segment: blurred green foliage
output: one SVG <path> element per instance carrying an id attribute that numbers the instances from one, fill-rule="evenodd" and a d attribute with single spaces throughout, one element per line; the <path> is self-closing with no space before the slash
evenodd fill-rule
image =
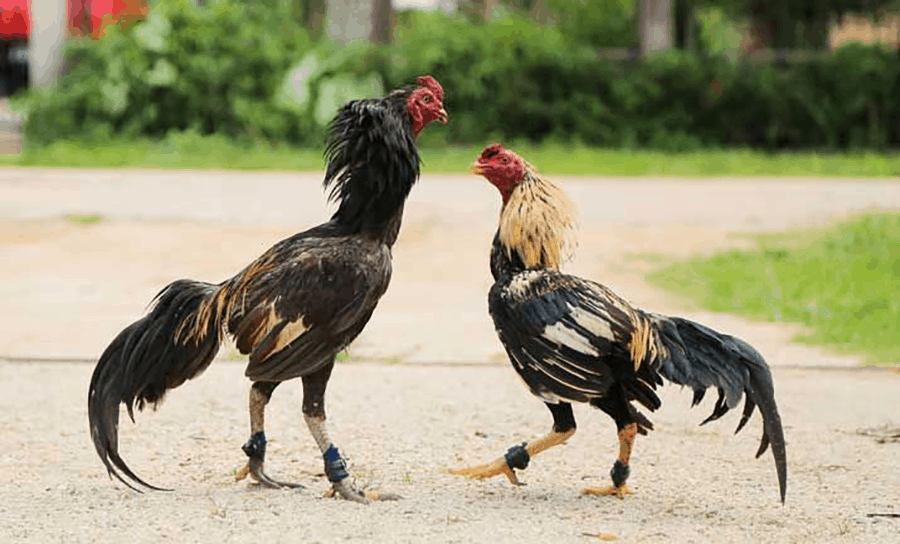
<path id="1" fill-rule="evenodd" d="M 898 0 L 695 0 L 700 8 L 713 8 L 725 14 L 729 19 L 749 22 L 763 37 L 767 47 L 778 49 L 801 47 L 801 48 L 825 50 L 828 44 L 828 27 L 830 22 L 851 14 L 864 15 L 877 20 L 887 13 L 889 9 L 900 7 Z M 708 15 L 711 11 L 704 9 Z"/>
<path id="2" fill-rule="evenodd" d="M 879 47 L 845 46 L 827 60 L 803 62 L 784 67 L 729 61 L 717 51 L 698 53 L 672 51 L 644 61 L 602 59 L 596 47 L 632 42 L 629 1 L 573 2 L 568 16 L 544 26 L 514 12 L 480 24 L 438 12 L 407 12 L 396 21 L 393 46 L 377 48 L 363 42 L 340 48 L 327 41 L 313 42 L 299 25 L 292 4 L 283 0 L 261 0 L 250 5 L 242 0 L 209 0 L 199 7 L 193 0 L 156 0 L 147 19 L 124 30 L 113 26 L 103 40 L 74 42 L 68 51 L 71 71 L 54 91 L 32 93 L 27 99 L 26 138 L 37 145 L 58 140 L 160 139 L 171 133 L 219 134 L 236 141 L 250 140 L 321 146 L 324 126 L 342 102 L 355 98 L 380 95 L 428 72 L 444 85 L 451 122 L 444 130 L 424 132 L 423 144 L 483 143 L 489 140 L 574 142 L 582 145 L 684 151 L 707 147 L 810 148 L 823 150 L 878 149 L 900 144 L 900 57 Z M 598 15 L 605 23 L 592 28 L 589 22 Z M 610 16 L 591 12 L 601 6 Z"/>
<path id="3" fill-rule="evenodd" d="M 230 138 L 319 144 L 323 133 L 322 118 L 329 119 L 343 100 L 381 94 L 384 90 L 372 68 L 371 48 L 366 44 L 340 51 L 328 42 L 313 43 L 293 16 L 293 4 L 280 0 L 264 0 L 248 3 L 242 0 L 209 0 L 200 6 L 193 0 L 153 0 L 148 18 L 127 28 L 109 26 L 103 39 L 70 41 L 66 53 L 70 67 L 57 88 L 50 91 L 34 90 L 29 98 L 25 130 L 28 141 L 40 143 L 70 139 L 101 141 L 113 138 L 163 137 L 171 132 L 191 131 L 201 134 L 220 134 Z M 340 95 L 327 91 L 336 88 Z M 327 89 L 322 97 L 320 86 Z"/>
<path id="4" fill-rule="evenodd" d="M 725 147 L 845 149 L 880 149 L 900 143 L 900 60 L 896 53 L 874 46 L 847 45 L 825 60 L 812 60 L 784 67 L 731 61 L 720 55 L 673 50 L 642 61 L 610 61 L 599 58 L 594 48 L 567 42 L 557 26 L 540 27 L 521 19 L 493 20 L 478 28 L 460 20 L 421 17 L 415 32 L 404 28 L 384 73 L 389 88 L 422 73 L 433 73 L 444 86 L 452 122 L 443 133 L 458 142 L 478 142 L 490 139 L 573 140 L 589 145 L 681 151 L 707 147 Z"/>
<path id="5" fill-rule="evenodd" d="M 831 228 L 817 231 L 801 231 L 757 236 L 757 248 L 748 251 L 734 250 L 669 266 L 651 275 L 649 279 L 658 285 L 681 292 L 710 310 L 736 313 L 763 320 L 803 323 L 810 329 L 799 337 L 806 342 L 824 345 L 848 352 L 866 353 L 871 363 L 900 363 L 900 300 L 896 295 L 900 290 L 900 214 L 873 214 L 859 217 Z"/>
<path id="6" fill-rule="evenodd" d="M 638 42 L 636 11 L 637 2 L 633 0 L 546 0 L 547 7 L 554 15 L 557 28 L 567 41 L 574 44 L 581 44 L 599 48 L 603 47 L 616 48 L 635 46 Z"/>

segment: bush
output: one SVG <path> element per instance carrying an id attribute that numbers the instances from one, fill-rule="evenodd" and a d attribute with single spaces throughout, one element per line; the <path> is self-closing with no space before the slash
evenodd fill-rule
<path id="1" fill-rule="evenodd" d="M 337 107 L 346 100 L 383 92 L 383 85 L 366 63 L 369 47 L 352 47 L 337 55 L 331 44 L 314 44 L 293 18 L 290 3 L 272 0 L 249 3 L 238 0 L 212 0 L 199 7 L 194 0 L 162 0 L 153 2 L 146 20 L 127 26 L 109 26 L 103 39 L 72 41 L 66 53 L 71 69 L 56 89 L 48 92 L 34 91 L 25 128 L 28 140 L 40 143 L 63 139 L 103 140 L 113 137 L 163 137 L 172 132 L 188 131 L 199 134 L 220 134 L 236 140 L 249 139 L 319 145 L 323 132 L 323 118 L 329 121 Z M 338 93 L 328 92 L 337 86 Z"/>
<path id="2" fill-rule="evenodd" d="M 637 2 L 630 0 L 607 0 L 600 2 L 593 0 L 547 0 L 547 5 L 559 18 L 558 25 L 563 37 L 573 43 L 584 44 L 592 47 L 625 48 L 638 44 L 637 19 Z"/>
<path id="3" fill-rule="evenodd" d="M 401 29 L 383 75 L 391 88 L 421 73 L 433 73 L 444 85 L 452 121 L 446 132 L 452 141 L 478 143 L 491 139 L 572 140 L 598 146 L 645 147 L 677 151 L 705 147 L 805 148 L 828 149 L 882 149 L 900 144 L 900 57 L 877 46 L 846 45 L 826 60 L 798 63 L 787 67 L 729 62 L 723 57 L 672 51 L 644 61 L 603 61 L 593 49 L 569 42 L 556 26 L 537 26 L 527 20 L 506 19 L 475 26 L 463 20 L 432 14 L 417 17 L 417 27 Z"/>
<path id="4" fill-rule="evenodd" d="M 200 7 L 190 0 L 172 0 L 152 3 L 148 19 L 127 27 L 109 26 L 105 38 L 96 41 L 85 39 L 71 43 L 66 53 L 72 70 L 52 93 L 37 93 L 26 127 L 27 137 L 39 141 L 78 138 L 102 139 L 115 135 L 134 137 L 141 135 L 161 137 L 171 130 L 195 130 L 202 133 L 219 132 L 234 138 L 243 135 L 276 139 L 299 140 L 297 113 L 273 103 L 272 93 L 289 64 L 311 46 L 301 30 L 284 19 L 273 6 L 256 3 L 250 6 L 234 0 L 224 0 Z M 264 32 L 274 27 L 280 27 L 280 32 Z"/>
<path id="5" fill-rule="evenodd" d="M 606 61 L 587 42 L 575 40 L 567 24 L 541 26 L 513 15 L 478 25 L 437 12 L 408 14 L 396 28 L 394 46 L 377 49 L 363 43 L 340 49 L 326 42 L 313 43 L 292 18 L 287 1 L 269 0 L 248 5 L 240 0 L 212 0 L 199 7 L 191 0 L 158 0 L 146 21 L 125 29 L 112 27 L 105 39 L 75 43 L 68 53 L 74 67 L 54 92 L 34 94 L 26 124 L 26 137 L 39 143 L 60 139 L 163 137 L 170 132 L 218 133 L 233 139 L 253 139 L 321 146 L 324 126 L 342 102 L 411 83 L 417 75 L 432 73 L 444 86 L 452 122 L 444 130 L 425 132 L 423 144 L 441 145 L 451 142 L 482 144 L 490 139 L 575 142 L 596 146 L 684 151 L 701 147 L 812 148 L 825 150 L 882 149 L 900 144 L 900 57 L 877 46 L 844 46 L 828 59 L 782 67 L 728 61 L 723 57 L 673 51 L 642 61 Z"/>

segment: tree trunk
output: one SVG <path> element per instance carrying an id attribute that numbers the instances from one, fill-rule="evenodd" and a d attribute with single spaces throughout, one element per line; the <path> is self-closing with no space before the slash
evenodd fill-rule
<path id="1" fill-rule="evenodd" d="M 639 25 L 640 45 L 640 51 L 642 56 L 667 50 L 672 47 L 672 32 L 673 0 L 640 0 L 640 21 Z"/>
<path id="2" fill-rule="evenodd" d="M 338 42 L 347 43 L 357 40 L 369 40 L 373 33 L 373 1 L 361 2 L 350 0 L 326 0 L 327 8 L 327 18 L 326 31 L 328 36 Z"/>
<path id="3" fill-rule="evenodd" d="M 391 0 L 373 0 L 372 23 L 372 31 L 370 39 L 372 42 L 381 45 L 388 45 L 392 42 L 391 13 L 392 9 Z"/>
<path id="4" fill-rule="evenodd" d="M 492 18 L 494 10 L 496 6 L 496 0 L 482 0 L 483 10 L 483 21 L 490 21 Z"/>
<path id="5" fill-rule="evenodd" d="M 327 5 L 326 0 L 296 0 L 298 5 L 302 10 L 302 23 L 304 27 L 309 33 L 312 39 L 318 41 L 323 35 L 324 28 L 327 12 Z"/>
<path id="6" fill-rule="evenodd" d="M 469 21 L 475 23 L 482 23 L 491 19 L 496 4 L 496 0 L 459 0 L 457 7 L 460 12 L 464 14 Z"/>
<path id="7" fill-rule="evenodd" d="M 684 50 L 695 50 L 695 35 L 693 11 L 693 0 L 675 0 L 675 44 L 677 48 Z"/>
<path id="8" fill-rule="evenodd" d="M 815 20 L 804 22 L 803 35 L 804 46 L 816 50 L 823 50 L 828 48 L 828 23 L 826 15 L 820 15 Z"/>
<path id="9" fill-rule="evenodd" d="M 748 7 L 750 19 L 750 29 L 748 38 L 746 43 L 743 47 L 745 53 L 750 54 L 765 49 L 774 47 L 778 28 L 777 20 L 774 13 L 767 12 L 765 2 L 758 0 L 751 0 Z"/>
<path id="10" fill-rule="evenodd" d="M 745 48 L 746 53 L 751 53 L 771 47 L 772 47 L 775 41 L 776 27 L 776 21 L 763 16 L 752 16 L 749 41 Z"/>
<path id="11" fill-rule="evenodd" d="M 530 11 L 530 16 L 532 19 L 540 24 L 547 24 L 552 19 L 552 13 L 547 4 L 547 0 L 535 0 Z"/>
<path id="12" fill-rule="evenodd" d="M 31 32 L 29 44 L 30 85 L 37 87 L 51 87 L 57 83 L 63 66 L 63 48 L 65 44 L 67 29 L 67 9 L 66 0 L 31 0 Z"/>

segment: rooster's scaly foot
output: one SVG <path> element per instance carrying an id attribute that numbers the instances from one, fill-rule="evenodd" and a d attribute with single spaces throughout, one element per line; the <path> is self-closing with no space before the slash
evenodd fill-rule
<path id="1" fill-rule="evenodd" d="M 325 493 L 325 497 L 330 498 L 339 498 L 356 502 L 367 504 L 371 501 L 387 501 L 402 500 L 401 496 L 396 494 L 380 492 L 372 489 L 361 491 L 357 489 L 345 479 L 338 482 L 333 483 L 331 488 Z"/>
<path id="2" fill-rule="evenodd" d="M 526 485 L 519 480 L 515 471 L 508 466 L 505 458 L 499 458 L 492 462 L 476 466 L 464 468 L 447 470 L 449 474 L 457 475 L 472 479 L 483 480 L 491 478 L 501 474 L 505 474 L 512 485 Z"/>
<path id="3" fill-rule="evenodd" d="M 593 487 L 588 487 L 583 490 L 583 495 L 604 496 L 614 496 L 624 500 L 624 496 L 633 494 L 633 492 L 627 485 L 623 484 L 621 486 Z"/>
<path id="4" fill-rule="evenodd" d="M 241 468 L 235 471 L 234 475 L 236 481 L 244 480 L 249 474 L 252 480 L 265 487 L 276 489 L 287 488 L 304 488 L 303 484 L 282 481 L 273 479 L 266 474 L 263 469 L 263 460 L 256 458 L 250 458 L 246 464 Z"/>

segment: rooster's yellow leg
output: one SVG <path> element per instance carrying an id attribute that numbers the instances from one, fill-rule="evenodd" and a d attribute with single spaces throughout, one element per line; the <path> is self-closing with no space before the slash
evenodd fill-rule
<path id="1" fill-rule="evenodd" d="M 576 425 L 571 405 L 565 402 L 551 403 L 547 402 L 546 405 L 551 412 L 554 420 L 552 432 L 530 443 L 525 443 L 510 448 L 505 455 L 489 463 L 468 468 L 454 469 L 447 471 L 451 474 L 482 480 L 502 474 L 506 475 L 510 482 L 515 485 L 523 485 L 518 479 L 515 469 L 524 470 L 528 465 L 531 458 L 548 449 L 563 443 L 575 433 Z"/>
<path id="2" fill-rule="evenodd" d="M 621 499 L 625 495 L 632 494 L 632 492 L 625 483 L 629 475 L 629 469 L 628 464 L 637 432 L 637 423 L 629 423 L 622 428 L 618 433 L 619 444 L 620 448 L 619 455 L 610 473 L 613 482 L 613 486 L 603 487 L 589 487 L 584 489 L 583 494 L 599 496 L 615 496 Z"/>
<path id="3" fill-rule="evenodd" d="M 563 443 L 575 433 L 574 428 L 564 432 L 553 431 L 535 441 L 510 448 L 504 456 L 486 464 L 465 468 L 448 470 L 449 473 L 479 480 L 487 479 L 504 473 L 513 485 L 522 485 L 513 469 L 525 469 L 531 458 L 548 449 Z"/>
<path id="4" fill-rule="evenodd" d="M 586 487 L 583 491 L 583 495 L 604 496 L 614 496 L 623 499 L 625 495 L 630 495 L 634 493 L 627 484 L 623 484 L 618 487 L 614 486 L 598 487 Z"/>

